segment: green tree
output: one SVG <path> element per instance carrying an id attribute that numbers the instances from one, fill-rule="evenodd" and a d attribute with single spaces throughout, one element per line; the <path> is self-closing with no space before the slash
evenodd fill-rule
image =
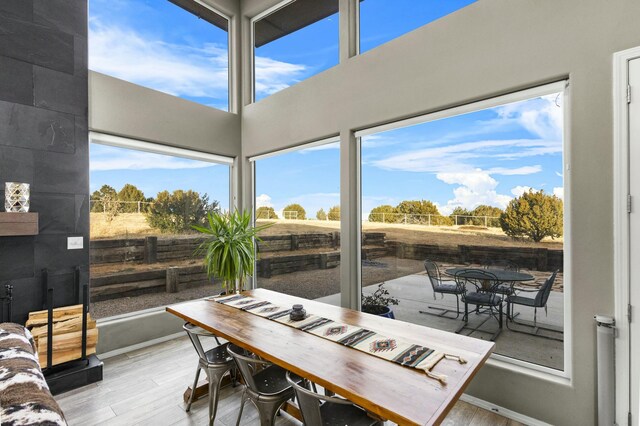
<path id="1" fill-rule="evenodd" d="M 328 220 L 335 221 L 339 221 L 340 219 L 340 206 L 338 205 L 339 206 L 334 206 L 330 208 L 327 216 Z"/>
<path id="2" fill-rule="evenodd" d="M 500 208 L 492 206 L 486 205 L 479 205 L 472 211 L 472 215 L 477 217 L 474 217 L 474 224 L 476 225 L 492 227 L 500 227 L 500 219 L 499 219 L 503 212 Z"/>
<path id="3" fill-rule="evenodd" d="M 305 209 L 299 204 L 295 203 L 294 204 L 290 204 L 286 206 L 283 210 L 283 213 L 285 219 L 292 219 L 305 220 L 306 218 L 306 213 Z M 285 215 L 284 212 L 295 212 L 293 211 L 297 212 L 297 216 L 293 215 L 294 216 L 290 215 L 289 216 Z"/>
<path id="4" fill-rule="evenodd" d="M 432 225 L 450 225 L 454 222 L 448 217 L 442 216 L 435 205 L 431 201 L 425 200 L 405 200 L 398 204 L 396 208 L 397 212 L 400 213 L 399 221 L 404 221 L 403 215 L 407 215 L 407 223 L 413 223 L 424 224 L 429 223 Z"/>
<path id="5" fill-rule="evenodd" d="M 397 222 L 399 217 L 398 212 L 396 208 L 390 205 L 382 205 L 376 207 L 371 210 L 368 219 L 371 222 L 378 222 L 393 223 Z"/>
<path id="6" fill-rule="evenodd" d="M 146 201 L 144 193 L 135 186 L 127 183 L 123 187 L 118 194 L 117 197 L 120 202 L 120 208 L 121 212 L 126 213 L 134 213 L 138 212 L 138 202 L 142 202 Z M 140 211 L 144 211 L 144 207 L 147 205 L 140 203 Z"/>
<path id="7" fill-rule="evenodd" d="M 548 236 L 552 238 L 560 237 L 563 233 L 563 204 L 561 200 L 554 195 L 546 195 L 543 190 L 535 192 L 531 190 L 510 201 L 505 211 L 500 217 L 500 223 L 501 227 L 506 234 L 514 238 L 527 237 L 536 242 L 540 241 L 544 238 Z"/>
<path id="8" fill-rule="evenodd" d="M 98 190 L 93 192 L 91 196 L 91 212 L 106 212 L 106 205 L 105 201 L 108 199 L 109 204 L 117 199 L 117 194 L 116 190 L 112 187 L 108 185 L 104 185 Z"/>
<path id="9" fill-rule="evenodd" d="M 453 222 L 453 224 L 458 225 L 465 225 L 472 224 L 472 218 L 468 217 L 473 214 L 468 210 L 459 206 L 454 209 L 449 217 Z"/>
<path id="10" fill-rule="evenodd" d="M 316 219 L 319 220 L 327 220 L 327 215 L 323 208 L 321 208 L 317 211 L 316 215 Z"/>
<path id="11" fill-rule="evenodd" d="M 278 217 L 273 207 L 261 206 L 256 211 L 256 219 L 278 219 Z"/>
<path id="12" fill-rule="evenodd" d="M 216 200 L 210 203 L 207 195 L 200 196 L 198 192 L 192 191 L 177 190 L 170 194 L 167 190 L 159 193 L 147 213 L 147 221 L 150 226 L 166 233 L 183 233 L 191 230 L 194 225 L 201 226 L 205 224 L 208 212 L 219 212 L 219 204 Z"/>

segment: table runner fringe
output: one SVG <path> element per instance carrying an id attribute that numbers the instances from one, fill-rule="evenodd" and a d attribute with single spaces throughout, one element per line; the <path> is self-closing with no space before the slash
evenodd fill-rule
<path id="1" fill-rule="evenodd" d="M 447 384 L 447 377 L 446 375 L 442 375 L 436 374 L 428 370 L 424 370 L 427 376 L 428 377 L 436 380 L 442 384 L 444 386 L 448 385 Z"/>
<path id="2" fill-rule="evenodd" d="M 461 364 L 466 364 L 467 362 L 465 359 L 457 355 L 449 354 L 444 354 L 444 357 L 447 359 L 452 360 L 456 360 Z"/>

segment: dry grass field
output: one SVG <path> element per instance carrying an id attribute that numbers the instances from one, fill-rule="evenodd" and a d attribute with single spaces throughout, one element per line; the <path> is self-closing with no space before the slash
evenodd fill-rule
<path id="1" fill-rule="evenodd" d="M 538 247 L 562 249 L 562 238 L 553 240 L 548 239 L 538 243 L 515 240 L 507 236 L 499 228 L 487 228 L 475 226 L 438 226 L 391 224 L 387 224 L 372 222 L 363 222 L 363 231 L 384 232 L 387 239 L 411 243 L 420 243 L 444 245 L 482 245 L 506 247 Z M 120 238 L 131 238 L 159 234 L 156 230 L 150 228 L 146 221 L 144 214 L 134 213 L 124 213 L 117 216 L 110 222 L 106 221 L 106 216 L 102 213 L 91 213 L 91 226 L 90 231 L 91 239 Z M 308 233 L 331 232 L 339 230 L 340 223 L 336 221 L 297 220 L 260 220 L 257 224 L 274 223 L 271 227 L 263 231 L 262 235 L 278 235 L 296 233 Z"/>

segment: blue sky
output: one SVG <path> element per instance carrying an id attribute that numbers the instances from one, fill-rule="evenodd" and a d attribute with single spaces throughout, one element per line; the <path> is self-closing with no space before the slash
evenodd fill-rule
<path id="1" fill-rule="evenodd" d="M 531 187 L 562 196 L 562 110 L 557 95 L 545 97 L 369 136 L 364 139 L 362 173 L 363 213 L 380 204 L 395 204 L 406 199 L 429 199 L 446 215 L 457 206 L 471 209 L 481 203 L 504 207 L 509 200 Z M 216 108 L 228 109 L 228 57 L 226 32 L 196 18 L 166 0 L 90 0 L 89 64 L 91 69 Z M 194 189 L 228 205 L 228 167 L 92 145 L 91 154 L 91 191 L 106 183 L 118 189 L 126 183 L 137 184 L 149 197 L 164 189 Z M 272 206 L 278 211 L 291 202 L 301 203 L 312 218 L 320 207 L 326 210 L 339 203 L 339 148 L 335 144 L 260 160 L 257 165 L 257 205 Z M 261 99 L 333 66 L 338 62 L 338 16 L 334 15 L 296 32 L 256 49 L 256 97 Z M 365 52 L 392 39 L 470 4 L 473 0 L 366 0 L 361 3 L 361 50 Z"/>

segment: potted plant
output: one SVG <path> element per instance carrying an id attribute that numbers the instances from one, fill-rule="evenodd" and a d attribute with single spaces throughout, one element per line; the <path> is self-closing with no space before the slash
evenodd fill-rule
<path id="1" fill-rule="evenodd" d="M 362 294 L 362 312 L 368 313 L 388 318 L 395 319 L 395 317 L 390 305 L 399 305 L 399 300 L 395 297 L 391 296 L 388 290 L 384 286 L 384 282 L 379 285 L 375 292 L 370 295 L 366 295 Z"/>
<path id="2" fill-rule="evenodd" d="M 204 254 L 204 266 L 209 278 L 215 277 L 221 280 L 223 290 L 228 293 L 243 291 L 246 278 L 252 276 L 254 272 L 256 253 L 254 240 L 259 240 L 257 234 L 271 225 L 269 224 L 256 227 L 252 225 L 251 214 L 246 211 L 242 212 L 236 211 L 228 213 L 208 212 L 206 226 L 192 225 L 194 229 L 206 235 L 207 239 L 201 243 L 195 253 L 200 255 Z"/>

